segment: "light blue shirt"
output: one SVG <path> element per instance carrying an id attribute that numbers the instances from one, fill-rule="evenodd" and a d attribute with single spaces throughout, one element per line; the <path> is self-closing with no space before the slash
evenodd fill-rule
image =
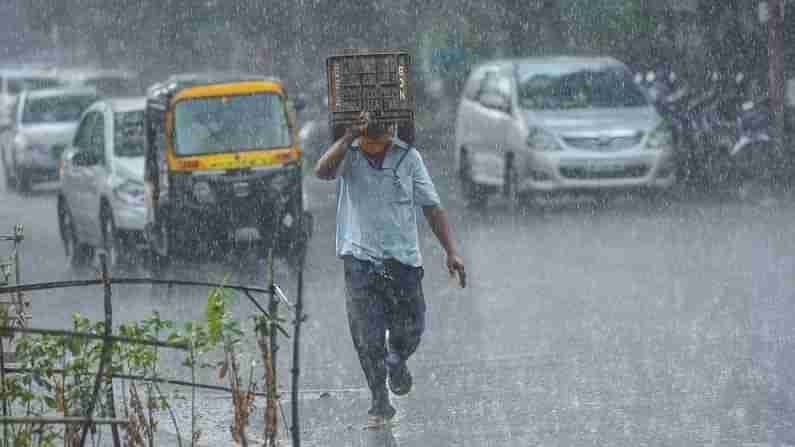
<path id="1" fill-rule="evenodd" d="M 419 246 L 417 215 L 419 208 L 441 206 L 440 199 L 419 152 L 402 141 L 394 139 L 393 145 L 386 153 L 381 169 L 372 165 L 358 147 L 358 140 L 354 141 L 349 148 L 338 171 L 337 190 L 338 195 L 336 237 L 336 254 L 341 257 L 350 255 L 358 259 L 381 264 L 383 260 L 391 258 L 403 264 L 418 267 L 423 264 Z"/>

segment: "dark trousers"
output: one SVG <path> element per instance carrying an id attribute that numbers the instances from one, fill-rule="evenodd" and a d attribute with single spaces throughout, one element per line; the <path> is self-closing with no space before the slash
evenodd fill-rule
<path id="1" fill-rule="evenodd" d="M 420 343 L 425 324 L 425 304 L 421 283 L 423 275 L 423 268 L 407 266 L 391 260 L 385 261 L 383 266 L 376 267 L 373 263 L 358 260 L 352 257 L 345 257 L 346 305 L 352 339 L 369 387 L 375 396 L 386 392 L 386 366 L 384 361 L 388 350 L 399 355 L 404 361 L 415 352 Z M 390 339 L 385 338 L 388 329 Z"/>

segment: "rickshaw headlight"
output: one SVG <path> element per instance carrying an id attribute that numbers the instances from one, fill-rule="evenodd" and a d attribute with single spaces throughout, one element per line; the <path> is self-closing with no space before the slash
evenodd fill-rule
<path id="1" fill-rule="evenodd" d="M 285 228 L 289 228 L 288 229 L 292 227 L 295 219 L 294 219 L 292 215 L 288 212 L 289 213 L 285 213 L 284 217 L 282 219 L 282 224 Z"/>
<path id="2" fill-rule="evenodd" d="M 193 192 L 196 199 L 199 203 L 209 204 L 213 204 L 217 201 L 214 193 L 208 182 L 202 181 L 199 182 L 194 183 L 193 188 Z"/>
<path id="3" fill-rule="evenodd" d="M 289 183 L 289 178 L 287 175 L 279 173 L 272 176 L 270 182 L 271 188 L 275 191 L 279 193 L 283 193 L 287 187 Z"/>

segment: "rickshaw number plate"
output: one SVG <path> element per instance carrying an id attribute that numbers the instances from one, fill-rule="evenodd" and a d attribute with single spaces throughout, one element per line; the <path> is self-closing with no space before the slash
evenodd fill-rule
<path id="1" fill-rule="evenodd" d="M 247 197 L 250 193 L 250 187 L 249 183 L 245 182 L 235 182 L 233 186 L 234 193 L 236 197 Z"/>

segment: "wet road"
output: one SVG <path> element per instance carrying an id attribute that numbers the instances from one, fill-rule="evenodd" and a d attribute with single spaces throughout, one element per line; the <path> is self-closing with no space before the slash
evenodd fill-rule
<path id="1" fill-rule="evenodd" d="M 304 445 L 313 446 L 452 446 L 611 445 L 622 446 L 737 445 L 768 442 L 772 433 L 788 433 L 777 424 L 790 421 L 793 384 L 786 352 L 792 348 L 795 293 L 795 207 L 791 196 L 783 193 L 766 202 L 742 202 L 724 197 L 680 194 L 669 202 L 620 195 L 601 206 L 586 199 L 566 198 L 514 210 L 501 200 L 494 200 L 485 212 L 466 210 L 459 200 L 446 151 L 436 141 L 426 141 L 426 160 L 449 210 L 469 273 L 470 287 L 461 291 L 446 277 L 443 253 L 424 223 L 421 234 L 426 266 L 425 292 L 429 307 L 427 331 L 419 351 L 410 363 L 415 379 L 415 391 L 397 400 L 398 424 L 389 432 L 362 431 L 368 404 L 363 378 L 349 338 L 344 306 L 341 264 L 333 257 L 334 185 L 310 179 L 307 186 L 317 220 L 307 268 L 307 322 L 303 353 L 302 386 L 308 391 L 302 403 Z M 27 229 L 23 267 L 26 282 L 74 277 L 65 265 L 56 227 L 54 185 L 24 197 L 5 192 L 0 195 L 0 231 L 22 222 Z M 207 296 L 200 292 L 180 289 L 171 297 L 154 297 L 147 288 L 122 288 L 115 292 L 118 317 L 136 320 L 157 309 L 167 318 L 187 319 L 200 316 Z M 64 327 L 73 311 L 99 318 L 99 293 L 73 291 L 34 296 L 34 325 Z M 238 259 L 205 267 L 189 266 L 182 274 L 199 280 L 231 274 L 238 282 L 262 281 L 257 269 Z M 226 418 L 209 410 L 205 419 L 225 434 Z M 277 278 L 292 296 L 294 278 L 281 267 Z M 282 379 L 287 384 L 289 347 L 281 349 Z M 217 396 L 208 395 L 205 409 L 223 405 Z M 253 312 L 243 301 L 235 309 L 242 316 Z"/>

